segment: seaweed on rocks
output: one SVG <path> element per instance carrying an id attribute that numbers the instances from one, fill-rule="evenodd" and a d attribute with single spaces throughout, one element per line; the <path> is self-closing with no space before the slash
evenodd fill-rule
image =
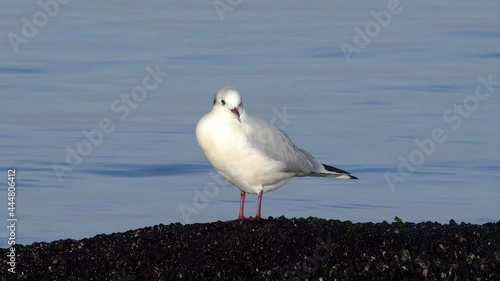
<path id="1" fill-rule="evenodd" d="M 442 224 L 433 222 L 409 223 L 397 219 L 392 223 L 356 223 L 314 218 L 270 218 L 257 221 L 232 221 L 185 225 L 178 224 L 160 225 L 79 240 L 61 240 L 48 243 L 36 243 L 16 246 L 16 280 L 425 280 L 500 280 L 500 222 L 478 225 L 453 222 Z M 10 280 L 15 275 L 7 271 L 7 249 L 1 249 L 0 266 L 2 280 Z"/>

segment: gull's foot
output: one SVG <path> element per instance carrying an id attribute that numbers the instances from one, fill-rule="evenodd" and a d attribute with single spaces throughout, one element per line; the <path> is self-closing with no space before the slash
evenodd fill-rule
<path id="1" fill-rule="evenodd" d="M 258 216 L 254 217 L 247 217 L 241 216 L 243 217 L 238 217 L 238 220 L 242 220 L 253 221 L 258 220 L 262 217 Z"/>

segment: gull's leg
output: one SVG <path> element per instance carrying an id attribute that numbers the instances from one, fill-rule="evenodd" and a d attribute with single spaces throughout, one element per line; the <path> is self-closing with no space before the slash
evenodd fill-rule
<path id="1" fill-rule="evenodd" d="M 246 193 L 242 191 L 241 193 L 240 208 L 238 220 L 241 220 L 246 219 L 246 218 L 244 214 L 244 209 Z"/>
<path id="2" fill-rule="evenodd" d="M 247 220 L 259 220 L 261 217 L 261 209 L 262 203 L 263 191 L 261 191 L 258 195 L 258 202 L 257 213 L 255 217 L 244 218 Z"/>
<path id="3" fill-rule="evenodd" d="M 263 191 L 261 191 L 258 195 L 258 207 L 256 217 L 256 219 L 260 219 L 261 217 L 261 209 L 262 203 Z"/>

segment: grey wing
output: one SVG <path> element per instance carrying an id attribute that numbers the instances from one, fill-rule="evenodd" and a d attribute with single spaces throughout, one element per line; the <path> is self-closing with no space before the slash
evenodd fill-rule
<path id="1" fill-rule="evenodd" d="M 270 123 L 248 116 L 247 116 L 243 125 L 243 127 L 253 147 L 260 151 L 268 157 L 274 160 L 285 164 L 285 172 L 292 172 L 297 173 L 297 176 L 303 176 L 310 175 L 311 173 L 324 171 L 323 165 L 310 154 L 295 145 L 284 131 Z"/>

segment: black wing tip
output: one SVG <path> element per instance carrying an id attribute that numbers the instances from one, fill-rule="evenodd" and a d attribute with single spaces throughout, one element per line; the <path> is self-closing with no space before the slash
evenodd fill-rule
<path id="1" fill-rule="evenodd" d="M 331 166 L 324 164 L 322 164 L 327 171 L 339 173 L 345 174 L 351 178 L 349 179 L 358 179 L 357 177 L 353 176 L 348 172 L 344 170 Z"/>
<path id="2" fill-rule="evenodd" d="M 327 171 L 333 172 L 346 174 L 350 174 L 350 173 L 344 170 L 331 166 L 324 164 L 322 164 Z"/>

